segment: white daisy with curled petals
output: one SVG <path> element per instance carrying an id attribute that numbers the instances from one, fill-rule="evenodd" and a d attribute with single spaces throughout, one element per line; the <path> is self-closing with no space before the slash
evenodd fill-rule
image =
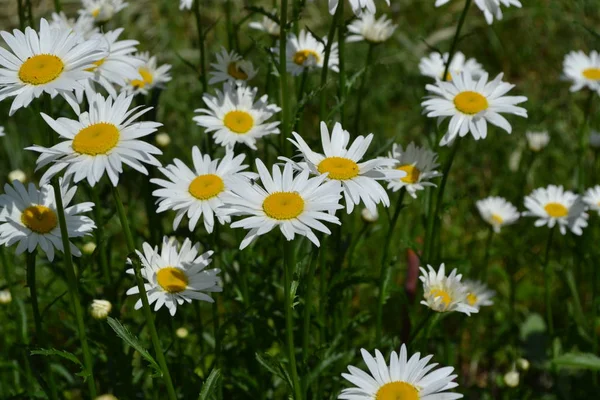
<path id="1" fill-rule="evenodd" d="M 428 264 L 428 271 L 421 267 L 421 275 L 419 279 L 423 282 L 424 300 L 420 302 L 434 311 L 442 313 L 447 312 L 460 312 L 469 315 L 476 313 L 480 310 L 469 304 L 467 297 L 468 293 L 467 289 L 461 281 L 463 275 L 457 274 L 457 270 L 453 269 L 449 276 L 445 276 L 445 265 L 441 264 L 437 272 Z"/>
<path id="2" fill-rule="evenodd" d="M 467 59 L 465 55 L 461 52 L 457 51 L 453 57 L 446 76 L 446 81 L 451 81 L 453 75 L 457 75 L 463 72 L 470 73 L 473 78 L 477 78 L 484 74 L 485 72 L 481 64 L 477 62 L 474 58 Z M 433 52 L 427 56 L 421 58 L 419 65 L 419 70 L 422 75 L 437 79 L 443 80 L 444 76 L 445 68 L 450 53 L 445 53 L 441 54 L 437 52 Z"/>
<path id="3" fill-rule="evenodd" d="M 294 33 L 289 33 L 286 43 L 286 49 L 287 71 L 295 76 L 301 75 L 305 70 L 310 71 L 323 68 L 325 60 L 325 44 L 317 39 L 308 31 L 302 30 L 297 37 Z M 332 44 L 328 62 L 328 68 L 333 71 L 338 72 L 339 56 L 337 42 Z M 280 45 L 278 41 L 275 47 L 270 50 L 277 56 L 275 60 L 279 60 Z"/>
<path id="4" fill-rule="evenodd" d="M 122 0 L 82 0 L 82 9 L 78 12 L 92 16 L 97 22 L 105 22 L 111 19 L 119 12 L 128 6 L 128 4 Z"/>
<path id="5" fill-rule="evenodd" d="M 250 28 L 262 31 L 272 36 L 276 37 L 280 37 L 280 27 L 278 23 L 274 20 L 275 16 L 271 18 L 265 15 L 259 23 L 258 21 L 250 22 L 248 25 Z M 276 13 L 271 14 L 276 16 Z"/>
<path id="6" fill-rule="evenodd" d="M 467 296 L 467 302 L 469 305 L 479 309 L 483 306 L 489 306 L 493 305 L 493 301 L 491 300 L 495 295 L 495 291 L 488 289 L 487 285 L 479 281 L 465 280 L 464 283 L 468 293 Z"/>
<path id="7" fill-rule="evenodd" d="M 251 61 L 245 60 L 237 53 L 233 50 L 228 52 L 225 48 L 222 48 L 221 52 L 216 54 L 217 62 L 210 65 L 213 69 L 210 73 L 211 77 L 208 83 L 212 85 L 213 84 L 221 82 L 233 82 L 237 84 L 243 84 L 255 77 L 258 71 L 253 65 Z"/>
<path id="8" fill-rule="evenodd" d="M 180 0 L 180 4 L 179 9 L 182 10 L 186 9 L 189 10 L 191 9 L 193 2 L 193 0 Z"/>
<path id="9" fill-rule="evenodd" d="M 591 210 L 597 211 L 600 216 L 600 185 L 597 185 L 588 189 L 583 196 L 583 200 L 589 208 Z"/>
<path id="10" fill-rule="evenodd" d="M 600 53 L 594 50 L 587 55 L 582 51 L 573 51 L 566 55 L 563 64 L 563 72 L 565 76 L 572 84 L 570 91 L 573 92 L 586 88 L 600 93 Z"/>
<path id="11" fill-rule="evenodd" d="M 294 139 L 289 139 L 296 147 L 303 159 L 301 162 L 295 162 L 284 157 L 278 159 L 294 163 L 296 168 L 309 171 L 313 174 L 320 175 L 326 174 L 326 180 L 339 182 L 342 186 L 345 199 L 347 212 L 351 213 L 356 205 L 362 203 L 372 214 L 376 213 L 376 206 L 380 203 L 389 208 L 389 198 L 385 190 L 377 180 L 387 180 L 400 179 L 408 176 L 405 171 L 393 169 L 397 160 L 381 157 L 361 162 L 367 151 L 373 138 L 373 134 L 357 137 L 348 149 L 350 134 L 342 128 L 341 123 L 335 123 L 331 136 L 325 122 L 320 123 L 323 154 L 313 151 L 299 134 L 292 132 Z"/>
<path id="12" fill-rule="evenodd" d="M 476 202 L 476 206 L 483 220 L 489 224 L 494 230 L 494 232 L 499 233 L 502 227 L 515 223 L 519 219 L 520 214 L 515 206 L 502 197 L 491 196 Z"/>
<path id="13" fill-rule="evenodd" d="M 503 74 L 499 74 L 493 81 L 488 82 L 488 74 L 484 73 L 478 80 L 474 80 L 470 73 L 463 72 L 457 75 L 452 75 L 453 80 L 449 82 L 438 81 L 434 84 L 426 84 L 426 89 L 431 93 L 422 104 L 428 117 L 443 119 L 450 118 L 448 130 L 441 140 L 440 145 L 444 146 L 450 143 L 458 136 L 463 137 L 470 133 L 477 140 L 487 138 L 487 126 L 488 122 L 503 129 L 509 133 L 513 132 L 510 124 L 500 113 L 514 114 L 523 117 L 527 117 L 527 111 L 523 108 L 516 105 L 526 101 L 526 96 L 503 96 L 515 86 L 502 81 Z"/>
<path id="14" fill-rule="evenodd" d="M 256 173 L 248 172 L 243 172 L 248 166 L 243 163 L 245 154 L 234 156 L 233 152 L 227 151 L 223 159 L 211 159 L 208 154 L 202 154 L 196 145 L 192 148 L 193 170 L 180 160 L 175 158 L 174 163 L 158 169 L 168 180 L 155 178 L 151 182 L 162 187 L 153 192 L 154 196 L 158 197 L 158 213 L 168 210 L 178 211 L 172 225 L 176 230 L 184 216 L 189 217 L 189 230 L 193 232 L 199 220 L 203 216 L 204 227 L 210 234 L 213 230 L 216 209 L 224 204 L 222 198 L 228 189 L 226 182 L 232 177 L 236 176 L 241 178 L 250 179 L 256 177 Z M 230 217 L 217 216 L 219 224 L 230 223 Z"/>
<path id="15" fill-rule="evenodd" d="M 394 143 L 392 147 L 392 151 L 388 154 L 388 158 L 393 158 L 396 162 L 394 168 L 405 172 L 406 176 L 388 181 L 388 188 L 395 192 L 403 188 L 405 188 L 408 193 L 411 197 L 416 198 L 416 192 L 422 190 L 428 186 L 437 186 L 429 180 L 443 175 L 435 169 L 439 166 L 436 153 L 423 147 L 419 147 L 411 142 L 405 150 L 401 146 Z"/>
<path id="16" fill-rule="evenodd" d="M 38 248 L 46 255 L 49 260 L 53 261 L 56 250 L 64 252 L 58 217 L 56 200 L 53 187 L 49 185 L 44 185 L 39 189 L 30 183 L 27 188 L 20 181 L 13 181 L 12 185 L 7 184 L 4 186 L 5 194 L 0 195 L 0 245 L 11 246 L 18 242 L 16 254 L 20 254 L 26 251 L 31 252 Z M 70 205 L 77 191 L 77 186 L 69 187 L 66 180 L 60 179 L 60 186 L 65 215 L 68 238 L 76 238 L 88 235 L 97 227 L 91 219 L 81 214 L 92 210 L 95 204 L 88 202 Z M 70 243 L 71 253 L 78 257 L 82 254 L 75 245 Z"/>
<path id="17" fill-rule="evenodd" d="M 143 252 L 135 250 L 142 263 L 141 275 L 149 283 L 144 283 L 149 304 L 155 303 L 154 311 L 158 311 L 164 305 L 174 317 L 177 307 L 195 300 L 214 302 L 210 293 L 223 291 L 220 285 L 219 269 L 205 269 L 212 262 L 211 257 L 214 252 L 210 250 L 200 255 L 200 244 L 194 244 L 187 238 L 181 245 L 175 240 L 164 237 L 161 249 L 157 246 L 153 248 L 147 242 L 142 245 Z M 139 288 L 135 286 L 126 291 L 126 295 L 139 295 Z M 140 298 L 135 305 L 136 310 L 143 306 Z M 134 275 L 134 269 L 129 269 L 125 272 Z M 130 265 L 131 260 L 127 260 Z"/>
<path id="18" fill-rule="evenodd" d="M 586 207 L 585 203 L 580 196 L 570 191 L 565 191 L 563 186 L 549 185 L 548 187 L 535 189 L 530 195 L 525 198 L 524 205 L 529 210 L 522 213 L 523 216 L 527 216 L 536 217 L 535 227 L 547 226 L 551 228 L 558 225 L 561 234 L 565 235 L 568 229 L 576 235 L 581 235 L 583 228 L 587 227 L 587 223 L 588 215 L 585 211 Z"/>
<path id="19" fill-rule="evenodd" d="M 0 101 L 10 97 L 14 97 L 9 113 L 11 116 L 20 108 L 28 106 L 34 98 L 39 98 L 43 93 L 47 93 L 53 98 L 59 94 L 79 113 L 79 107 L 72 91 L 78 88 L 82 88 L 84 81 L 94 75 L 87 69 L 95 67 L 93 63 L 98 61 L 106 55 L 105 51 L 96 40 L 84 40 L 70 28 L 51 28 L 45 19 L 41 19 L 39 33 L 28 27 L 23 32 L 14 29 L 13 34 L 3 31 L 0 34 L 12 52 L 0 47 Z"/>
<path id="20" fill-rule="evenodd" d="M 350 5 L 353 11 L 356 16 L 361 16 L 364 10 L 373 14 L 376 12 L 375 0 L 349 0 Z M 329 11 L 332 16 L 336 11 L 340 0 L 329 0 Z M 390 0 L 385 0 L 388 6 L 390 5 Z"/>
<path id="21" fill-rule="evenodd" d="M 349 35 L 346 40 L 348 42 L 356 42 L 365 40 L 371 43 L 381 43 L 389 39 L 393 34 L 397 26 L 392 23 L 392 20 L 388 19 L 387 16 L 383 15 L 376 19 L 374 14 L 365 11 L 360 17 L 352 21 L 348 26 Z"/>
<path id="22" fill-rule="evenodd" d="M 195 112 L 201 114 L 193 118 L 196 123 L 205 128 L 207 133 L 214 132 L 213 137 L 216 143 L 226 147 L 232 147 L 237 143 L 243 143 L 255 151 L 257 139 L 270 134 L 279 134 L 279 121 L 267 122 L 272 116 L 282 109 L 276 105 L 268 103 L 268 95 L 264 95 L 255 101 L 258 89 L 244 86 L 239 86 L 226 82 L 221 93 L 218 89 L 215 96 L 204 94 L 203 99 L 208 108 L 196 109 Z"/>
<path id="23" fill-rule="evenodd" d="M 518 8 L 523 7 L 519 0 L 474 0 L 474 2 L 477 6 L 484 14 L 484 16 L 488 24 L 492 25 L 494 18 L 497 20 L 502 20 L 503 14 L 501 6 L 509 7 L 514 6 Z"/>
<path id="24" fill-rule="evenodd" d="M 105 173 L 116 187 L 125 164 L 144 174 L 149 174 L 143 164 L 158 166 L 162 164 L 153 156 L 163 154 L 158 148 L 138 139 L 151 134 L 163 124 L 148 121 L 136 122 L 134 121 L 152 108 L 139 106 L 129 110 L 133 97 L 122 93 L 114 100 L 97 94 L 90 100 L 89 111 L 80 114 L 78 120 L 63 118 L 54 119 L 43 113 L 41 115 L 51 128 L 64 140 L 51 148 L 33 146 L 26 149 L 41 153 L 37 161 L 37 169 L 51 165 L 41 178 L 41 182 L 47 182 L 60 171 L 65 170 L 65 176 L 72 176 L 75 183 L 85 180 L 92 186 L 96 185 Z"/>
<path id="25" fill-rule="evenodd" d="M 135 54 L 135 56 L 143 61 L 142 66 L 138 68 L 139 75 L 142 77 L 129 81 L 123 90 L 128 93 L 145 95 L 154 89 L 164 89 L 167 82 L 171 81 L 172 78 L 169 72 L 172 66 L 168 64 L 157 65 L 157 61 L 155 56 L 150 56 L 148 52 L 143 52 Z"/>
<path id="26" fill-rule="evenodd" d="M 550 136 L 547 131 L 536 132 L 532 132 L 528 131 L 526 135 L 528 146 L 531 151 L 538 152 L 545 148 L 548 144 L 550 140 Z"/>
<path id="27" fill-rule="evenodd" d="M 72 29 L 77 34 L 81 35 L 85 40 L 90 39 L 92 35 L 99 32 L 99 28 L 95 26 L 94 19 L 92 16 L 85 14 L 80 14 L 77 19 L 67 17 L 65 13 L 62 11 L 59 13 L 52 13 L 52 21 L 49 22 L 50 28 L 55 29 Z"/>
<path id="28" fill-rule="evenodd" d="M 313 229 L 331 235 L 331 230 L 320 221 L 339 224 L 339 220 L 334 214 L 336 210 L 343 207 L 338 203 L 341 198 L 339 183 L 332 181 L 326 181 L 326 175 L 310 178 L 307 170 L 301 172 L 294 177 L 294 167 L 289 162 L 285 165 L 282 172 L 278 165 L 274 165 L 271 174 L 260 159 L 256 159 L 256 164 L 262 187 L 256 183 L 252 183 L 246 180 L 232 177 L 227 184 L 231 191 L 223 196 L 224 206 L 217 209 L 217 215 L 226 216 L 245 216 L 246 218 L 231 223 L 231 228 L 243 228 L 249 231 L 240 245 L 240 249 L 247 247 L 252 241 L 278 227 L 288 241 L 293 240 L 296 234 L 305 236 L 318 247 L 320 244 L 317 236 L 313 233 Z"/>
<path id="29" fill-rule="evenodd" d="M 366 349 L 360 349 L 363 359 L 368 369 L 368 373 L 354 366 L 348 366 L 349 373 L 343 373 L 342 377 L 354 385 L 354 387 L 343 389 L 337 399 L 352 400 L 452 400 L 462 398 L 463 394 L 448 392 L 459 385 L 454 381 L 457 376 L 453 374 L 454 367 L 442 367 L 434 370 L 438 363 L 429 363 L 433 356 L 431 355 L 422 358 L 419 352 L 408 358 L 406 346 L 403 344 L 400 349 L 400 355 L 393 351 L 390 356 L 389 366 L 380 350 L 376 350 L 374 358 Z"/>

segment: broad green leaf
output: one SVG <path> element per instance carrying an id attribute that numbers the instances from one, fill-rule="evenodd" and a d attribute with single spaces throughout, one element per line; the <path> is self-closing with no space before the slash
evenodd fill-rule
<path id="1" fill-rule="evenodd" d="M 566 353 L 554 359 L 552 363 L 560 368 L 565 368 L 582 369 L 593 370 L 597 371 L 600 370 L 600 357 L 590 353 Z"/>
<path id="2" fill-rule="evenodd" d="M 202 389 L 199 396 L 199 400 L 209 400 L 217 388 L 219 384 L 221 378 L 221 374 L 219 369 L 213 369 L 208 377 L 203 384 Z"/>

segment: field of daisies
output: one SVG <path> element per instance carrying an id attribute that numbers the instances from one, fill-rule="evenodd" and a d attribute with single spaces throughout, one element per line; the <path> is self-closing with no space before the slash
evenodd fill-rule
<path id="1" fill-rule="evenodd" d="M 0 399 L 389 400 L 516 399 L 576 400 L 597 398 L 600 379 L 600 132 L 600 11 L 596 0 L 133 0 L 3 0 L 0 9 Z"/>

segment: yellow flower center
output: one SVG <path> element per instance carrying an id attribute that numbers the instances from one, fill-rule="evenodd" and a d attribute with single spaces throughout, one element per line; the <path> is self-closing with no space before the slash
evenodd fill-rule
<path id="1" fill-rule="evenodd" d="M 188 278 L 185 272 L 179 268 L 171 267 L 166 267 L 161 269 L 157 273 L 157 281 L 164 291 L 171 293 L 178 293 L 183 291 L 187 288 L 188 282 Z"/>
<path id="2" fill-rule="evenodd" d="M 95 18 L 97 18 L 100 13 L 101 9 L 102 8 L 98 8 L 94 9 L 91 13 L 91 15 Z"/>
<path id="3" fill-rule="evenodd" d="M 503 223 L 503 218 L 497 214 L 493 213 L 491 216 L 492 223 L 499 224 L 499 225 Z"/>
<path id="4" fill-rule="evenodd" d="M 490 106 L 486 98 L 482 95 L 476 92 L 470 91 L 464 91 L 455 96 L 454 100 L 454 104 L 457 109 L 464 114 L 473 115 L 485 110 Z"/>
<path id="5" fill-rule="evenodd" d="M 555 218 L 559 218 L 564 217 L 568 215 L 568 209 L 563 205 L 559 203 L 558 203 L 550 202 L 552 203 L 548 203 L 544 206 L 544 210 L 548 213 L 548 215 Z"/>
<path id="6" fill-rule="evenodd" d="M 93 72 L 105 62 L 105 58 L 103 58 L 93 63 L 94 66 L 87 69 L 86 70 L 86 71 Z"/>
<path id="7" fill-rule="evenodd" d="M 233 132 L 239 134 L 245 134 L 253 128 L 254 124 L 254 119 L 247 111 L 229 111 L 225 116 L 223 122 L 226 127 Z"/>
<path id="8" fill-rule="evenodd" d="M 449 293 L 446 291 L 442 289 L 432 289 L 430 292 L 430 296 L 434 298 L 442 297 L 441 298 L 441 302 L 444 306 L 446 309 L 450 304 L 452 300 L 452 299 Z"/>
<path id="9" fill-rule="evenodd" d="M 147 85 L 151 85 L 153 82 L 154 78 L 151 71 L 144 67 L 140 67 L 138 71 L 142 78 L 142 80 L 137 80 L 139 79 L 133 80 L 131 81 L 131 85 L 137 88 L 143 88 Z"/>
<path id="10" fill-rule="evenodd" d="M 247 80 L 248 78 L 248 74 L 240 67 L 239 67 L 237 62 L 231 62 L 228 66 L 227 71 L 228 75 L 236 79 L 243 80 Z"/>
<path id="11" fill-rule="evenodd" d="M 420 175 L 420 170 L 413 165 L 403 165 L 398 167 L 395 169 L 400 170 L 405 172 L 408 174 L 404 177 L 400 180 L 405 183 L 412 184 L 418 182 Z"/>
<path id="12" fill-rule="evenodd" d="M 298 217 L 304 210 L 305 201 L 297 192 L 275 192 L 266 197 L 263 203 L 263 210 L 268 217 L 278 220 L 289 220 Z"/>
<path id="13" fill-rule="evenodd" d="M 56 213 L 48 207 L 39 205 L 29 207 L 24 210 L 21 216 L 21 222 L 32 231 L 41 234 L 46 234 L 52 231 L 56 227 L 58 222 Z"/>
<path id="14" fill-rule="evenodd" d="M 315 51 L 311 50 L 301 50 L 297 52 L 296 52 L 293 57 L 293 62 L 298 65 L 302 66 L 309 60 L 314 60 L 315 64 L 319 62 L 320 58 L 318 54 Z"/>
<path id="15" fill-rule="evenodd" d="M 451 82 L 452 80 L 452 76 L 449 70 L 446 74 L 446 79 L 444 79 L 448 82 Z"/>
<path id="16" fill-rule="evenodd" d="M 375 400 L 419 400 L 419 393 L 418 389 L 414 386 L 406 382 L 400 381 L 393 382 L 387 383 L 379 388 L 376 394 Z"/>
<path id="17" fill-rule="evenodd" d="M 89 126 L 79 131 L 73 140 L 72 145 L 73 150 L 78 153 L 94 156 L 101 154 L 106 154 L 118 144 L 120 136 L 120 133 L 118 129 L 114 124 L 101 122 Z"/>
<path id="18" fill-rule="evenodd" d="M 329 179 L 340 180 L 347 180 L 356 177 L 359 173 L 359 168 L 356 162 L 347 158 L 339 157 L 327 157 L 320 162 L 318 166 L 318 171 L 322 174 L 328 172 Z"/>
<path id="19" fill-rule="evenodd" d="M 474 306 L 477 302 L 478 298 L 477 297 L 474 293 L 469 293 L 466 298 L 468 303 L 470 306 Z"/>
<path id="20" fill-rule="evenodd" d="M 587 68 L 589 69 L 585 69 L 582 74 L 586 79 L 593 80 L 600 80 L 600 68 Z"/>
<path id="21" fill-rule="evenodd" d="M 207 200 L 218 195 L 224 190 L 225 186 L 222 178 L 217 175 L 213 174 L 204 174 L 196 177 L 190 184 L 188 190 L 191 195 L 196 198 L 200 200 Z"/>
<path id="22" fill-rule="evenodd" d="M 21 66 L 18 73 L 20 80 L 31 85 L 40 85 L 48 83 L 58 78 L 62 73 L 65 67 L 63 61 L 57 56 L 50 54 L 40 54 L 28 58 Z"/>

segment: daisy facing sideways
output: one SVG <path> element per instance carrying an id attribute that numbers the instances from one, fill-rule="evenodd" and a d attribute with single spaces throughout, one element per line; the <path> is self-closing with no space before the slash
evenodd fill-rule
<path id="1" fill-rule="evenodd" d="M 205 228 L 209 234 L 213 231 L 216 209 L 224 204 L 222 199 L 225 192 L 229 189 L 226 183 L 231 177 L 238 177 L 242 179 L 250 179 L 257 176 L 253 172 L 243 172 L 248 166 L 243 163 L 245 154 L 234 156 L 233 151 L 227 151 L 223 159 L 211 159 L 209 155 L 203 155 L 195 145 L 192 150 L 193 169 L 191 169 L 180 160 L 176 158 L 171 165 L 158 169 L 168 180 L 155 178 L 151 182 L 162 187 L 153 192 L 154 196 L 159 197 L 157 213 L 169 210 L 178 211 L 172 225 L 175 231 L 185 215 L 189 218 L 189 230 L 193 232 L 199 220 L 202 216 Z M 231 222 L 229 217 L 217 216 L 219 223 L 223 224 Z"/>
<path id="2" fill-rule="evenodd" d="M 433 356 L 431 355 L 422 358 L 419 352 L 408 358 L 406 346 L 403 344 L 400 349 L 400 353 L 391 352 L 389 365 L 380 351 L 376 349 L 374 358 L 366 349 L 361 349 L 362 357 L 368 369 L 368 373 L 354 366 L 348 366 L 349 373 L 343 373 L 342 377 L 354 385 L 354 387 L 343 389 L 337 399 L 354 400 L 452 400 L 462 398 L 462 394 L 447 391 L 459 385 L 454 381 L 458 375 L 453 375 L 454 367 L 442 367 L 434 370 L 438 363 L 429 363 Z"/>
<path id="3" fill-rule="evenodd" d="M 13 181 L 12 186 L 8 184 L 4 185 L 5 194 L 0 195 L 0 245 L 11 246 L 18 242 L 16 253 L 18 255 L 26 251 L 32 253 L 37 247 L 45 254 L 49 260 L 53 261 L 56 250 L 64 252 L 58 218 L 55 194 L 52 185 L 43 185 L 39 190 L 31 182 L 27 188 L 19 181 Z M 77 191 L 76 185 L 70 188 L 64 179 L 60 179 L 61 194 L 65 213 L 68 238 L 76 238 L 88 235 L 97 227 L 91 219 L 81 214 L 91 211 L 94 205 L 91 201 L 69 206 Z M 81 253 L 75 245 L 70 242 L 70 247 L 72 254 L 79 257 Z"/>
<path id="4" fill-rule="evenodd" d="M 594 50 L 593 49 L 588 56 L 582 51 L 573 51 L 566 55 L 563 64 L 563 72 L 565 76 L 572 84 L 570 91 L 573 92 L 586 88 L 600 93 L 600 53 Z"/>
<path id="5" fill-rule="evenodd" d="M 133 122 L 152 108 L 136 107 L 129 110 L 133 97 L 122 93 L 114 100 L 97 94 L 90 99 L 89 112 L 80 113 L 78 120 L 63 118 L 54 119 L 43 113 L 41 115 L 51 128 L 64 140 L 51 148 L 33 146 L 26 149 L 41 153 L 37 161 L 37 169 L 51 165 L 41 178 L 41 182 L 47 182 L 60 171 L 65 170 L 65 176 L 73 176 L 75 184 L 85 179 L 92 186 L 96 185 L 106 172 L 114 187 L 118 184 L 119 176 L 123 171 L 123 163 L 144 174 L 149 173 L 143 164 L 158 166 L 162 164 L 153 156 L 163 154 L 158 148 L 138 139 L 151 134 L 162 124 L 148 121 Z"/>
<path id="6" fill-rule="evenodd" d="M 477 140 L 487 138 L 487 126 L 488 122 L 503 129 L 509 133 L 513 132 L 510 124 L 500 113 L 514 114 L 523 117 L 527 117 L 527 110 L 516 105 L 528 100 L 523 96 L 503 96 L 515 86 L 502 81 L 503 74 L 499 74 L 493 81 L 488 82 L 488 74 L 484 73 L 478 80 L 474 80 L 470 73 L 463 72 L 457 75 L 452 75 L 452 82 L 438 81 L 434 84 L 426 84 L 426 89 L 431 93 L 422 104 L 428 117 L 443 119 L 450 118 L 447 132 L 441 140 L 440 145 L 444 146 L 450 143 L 458 136 L 463 137 L 470 133 Z"/>
<path id="7" fill-rule="evenodd" d="M 77 19 L 67 17 L 65 13 L 62 11 L 59 13 L 52 13 L 52 21 L 49 22 L 50 28 L 55 29 L 72 29 L 76 33 L 80 35 L 85 39 L 90 39 L 92 35 L 99 32 L 99 28 L 95 26 L 94 18 L 86 14 L 80 14 Z"/>
<path id="8" fill-rule="evenodd" d="M 457 311 L 468 315 L 479 312 L 477 308 L 469 304 L 467 287 L 461 281 L 463 275 L 457 273 L 456 269 L 452 270 L 449 276 L 445 276 L 445 265 L 441 264 L 437 273 L 432 267 L 428 265 L 428 271 L 421 267 L 421 276 L 418 278 L 423 282 L 424 300 L 420 302 L 434 311 L 443 313 Z"/>
<path id="9" fill-rule="evenodd" d="M 437 186 L 427 180 L 434 178 L 439 177 L 443 174 L 435 170 L 439 165 L 437 162 L 437 154 L 431 150 L 417 146 L 411 142 L 404 151 L 401 145 L 393 144 L 392 151 L 388 154 L 388 158 L 394 159 L 396 162 L 394 168 L 405 172 L 406 176 L 388 181 L 388 188 L 395 192 L 403 188 L 405 188 L 408 193 L 411 197 L 416 198 L 416 192 L 422 190 L 428 186 Z"/>
<path id="10" fill-rule="evenodd" d="M 319 41 L 308 31 L 302 30 L 297 37 L 293 32 L 288 35 L 286 46 L 287 71 L 295 76 L 301 75 L 305 70 L 310 71 L 323 67 L 325 60 L 325 44 Z M 328 62 L 328 69 L 333 71 L 338 72 L 339 56 L 337 43 L 332 43 L 331 49 Z M 280 45 L 278 41 L 272 52 L 277 55 L 276 59 L 279 60 Z"/>
<path id="11" fill-rule="evenodd" d="M 350 134 L 342 128 L 341 123 L 336 123 L 330 136 L 329 131 L 325 123 L 321 122 L 320 128 L 323 154 L 313 151 L 299 134 L 292 132 L 294 139 L 289 139 L 297 148 L 302 158 L 302 162 L 294 162 L 284 157 L 278 159 L 293 163 L 297 169 L 307 170 L 316 175 L 325 175 L 326 180 L 338 182 L 341 184 L 348 214 L 352 212 L 355 205 L 362 203 L 372 214 L 376 213 L 376 206 L 381 203 L 388 208 L 390 203 L 387 193 L 378 180 L 391 180 L 402 179 L 408 175 L 405 171 L 393 169 L 397 161 L 391 158 L 377 158 L 361 162 L 367 151 L 373 138 L 373 134 L 356 137 L 348 149 Z"/>
<path id="12" fill-rule="evenodd" d="M 224 206 L 217 209 L 217 215 L 226 216 L 242 216 L 246 218 L 231 223 L 231 228 L 243 228 L 249 231 L 240 245 L 240 249 L 245 248 L 259 236 L 265 234 L 278 227 L 285 238 L 289 241 L 293 240 L 296 234 L 305 236 L 318 247 L 320 244 L 317 236 L 313 233 L 313 229 L 328 234 L 332 233 L 321 221 L 340 224 L 339 220 L 334 214 L 336 210 L 343 207 L 338 203 L 341 197 L 339 184 L 334 181 L 325 181 L 326 176 L 309 177 L 309 172 L 305 170 L 294 176 L 294 168 L 289 162 L 285 165 L 282 172 L 278 165 L 272 166 L 272 175 L 267 169 L 260 159 L 256 159 L 256 165 L 262 186 L 239 178 L 230 178 L 227 184 L 231 191 L 223 195 Z"/>
<path id="13" fill-rule="evenodd" d="M 513 6 L 520 8 L 523 7 L 519 0 L 474 0 L 474 2 L 477 6 L 484 14 L 484 16 L 488 24 L 492 25 L 494 18 L 497 20 L 502 20 L 503 14 L 501 7 L 502 6 L 508 7 Z M 444 5 L 452 0 L 435 0 L 435 6 L 438 7 Z"/>
<path id="14" fill-rule="evenodd" d="M 255 21 L 248 24 L 250 28 L 262 31 L 272 36 L 276 37 L 280 37 L 280 26 L 273 18 L 277 17 L 270 18 L 267 16 L 265 14 L 260 22 Z"/>
<path id="15" fill-rule="evenodd" d="M 495 296 L 495 292 L 489 289 L 485 284 L 479 281 L 465 280 L 464 282 L 467 292 L 467 302 L 469 305 L 479 309 L 483 306 L 489 306 L 493 305 L 493 301 L 491 299 Z"/>
<path id="16" fill-rule="evenodd" d="M 528 146 L 531 151 L 538 152 L 545 148 L 548 144 L 550 140 L 550 137 L 547 131 L 543 131 L 541 132 L 526 132 L 526 137 Z"/>
<path id="17" fill-rule="evenodd" d="M 155 303 L 154 311 L 157 311 L 164 305 L 173 317 L 176 313 L 177 307 L 195 300 L 214 302 L 209 293 L 222 291 L 220 284 L 219 269 L 205 269 L 211 262 L 212 250 L 199 255 L 200 244 L 193 245 L 189 239 L 185 239 L 181 247 L 176 240 L 164 237 L 161 249 L 157 246 L 153 248 L 147 243 L 142 245 L 143 252 L 135 250 L 142 263 L 141 275 L 149 283 L 144 283 L 149 304 Z M 126 295 L 139 295 L 139 288 L 135 286 L 126 291 Z M 138 311 L 142 306 L 142 302 L 139 298 L 134 307 Z M 134 269 L 127 269 L 127 273 L 133 275 Z M 127 260 L 130 265 L 131 260 Z"/>
<path id="18" fill-rule="evenodd" d="M 596 211 L 600 214 L 600 184 L 586 190 L 584 195 L 583 200 L 590 209 Z"/>
<path id="19" fill-rule="evenodd" d="M 154 89 L 163 89 L 166 85 L 172 79 L 169 73 L 172 65 L 166 64 L 159 66 L 157 66 L 156 56 L 150 56 L 148 52 L 142 52 L 135 55 L 135 57 L 141 59 L 144 63 L 137 69 L 142 79 L 136 79 L 130 80 L 124 88 L 126 92 L 134 94 L 147 94 Z"/>
<path id="20" fill-rule="evenodd" d="M 477 78 L 484 74 L 485 72 L 480 64 L 473 58 L 466 59 L 465 55 L 461 52 L 457 51 L 453 57 L 446 76 L 446 81 L 451 81 L 453 75 L 457 75 L 463 72 L 469 73 L 473 78 Z M 421 75 L 430 77 L 436 79 L 444 80 L 445 66 L 448 60 L 449 53 L 442 54 L 435 52 L 422 58 L 419 63 L 419 68 Z"/>
<path id="21" fill-rule="evenodd" d="M 244 86 L 238 86 L 228 82 L 224 84 L 223 91 L 216 90 L 216 96 L 205 94 L 202 99 L 208 108 L 195 109 L 195 112 L 201 114 L 192 118 L 198 125 L 204 127 L 207 133 L 213 132 L 213 138 L 217 144 L 226 147 L 232 147 L 237 143 L 242 143 L 256 151 L 256 140 L 270 134 L 279 134 L 279 121 L 267 122 L 272 116 L 281 110 L 277 105 L 268 103 L 268 95 L 264 95 L 255 101 L 258 89 Z"/>
<path id="22" fill-rule="evenodd" d="M 384 15 L 375 20 L 375 15 L 369 12 L 364 12 L 360 17 L 352 21 L 348 26 L 349 34 L 346 40 L 348 42 L 356 42 L 365 40 L 371 43 L 381 43 L 389 39 L 392 35 L 397 27 L 394 23 Z"/>
<path id="23" fill-rule="evenodd" d="M 520 215 L 516 207 L 505 199 L 501 197 L 491 196 L 476 202 L 476 206 L 483 220 L 493 227 L 494 232 L 499 233 L 502 227 L 515 223 L 519 219 Z"/>
<path id="24" fill-rule="evenodd" d="M 224 48 L 222 48 L 221 52 L 216 54 L 217 62 L 210 65 L 213 69 L 210 73 L 211 77 L 208 83 L 212 85 L 213 84 L 226 81 L 229 82 L 234 82 L 238 84 L 243 84 L 252 79 L 258 72 L 250 61 L 245 60 L 233 50 L 229 52 Z"/>
<path id="25" fill-rule="evenodd" d="M 0 47 L 0 101 L 10 97 L 15 97 L 10 108 L 9 115 L 13 115 L 19 108 L 26 107 L 31 103 L 34 98 L 39 98 L 43 93 L 47 93 L 53 98 L 60 94 L 71 106 L 78 113 L 79 107 L 72 91 L 81 87 L 84 81 L 94 75 L 87 70 L 94 67 L 93 63 L 102 59 L 107 54 L 96 40 L 83 40 L 70 28 L 51 28 L 46 20 L 42 18 L 40 22 L 40 29 L 39 33 L 28 27 L 22 32 L 14 29 L 13 34 L 3 31 L 0 34 L 12 52 Z"/>
<path id="26" fill-rule="evenodd" d="M 587 223 L 588 215 L 585 211 L 585 204 L 581 197 L 574 193 L 569 191 L 565 191 L 562 186 L 550 185 L 546 188 L 539 188 L 534 190 L 530 195 L 525 198 L 525 207 L 529 210 L 522 213 L 523 216 L 527 216 L 536 217 L 535 226 L 539 227 L 547 225 L 550 229 L 557 225 L 562 235 L 566 235 L 567 228 L 577 235 L 581 235 L 583 228 L 587 227 Z"/>
<path id="27" fill-rule="evenodd" d="M 350 5 L 353 11 L 356 16 L 360 16 L 365 8 L 369 12 L 373 14 L 376 12 L 375 0 L 349 0 Z M 329 0 L 329 11 L 332 16 L 337 9 L 340 0 Z M 390 0 L 385 0 L 388 6 L 390 5 Z"/>
<path id="28" fill-rule="evenodd" d="M 128 3 L 124 2 L 121 0 L 82 0 L 83 9 L 78 12 L 90 15 L 98 22 L 105 22 L 113 18 L 113 16 L 128 6 Z"/>

